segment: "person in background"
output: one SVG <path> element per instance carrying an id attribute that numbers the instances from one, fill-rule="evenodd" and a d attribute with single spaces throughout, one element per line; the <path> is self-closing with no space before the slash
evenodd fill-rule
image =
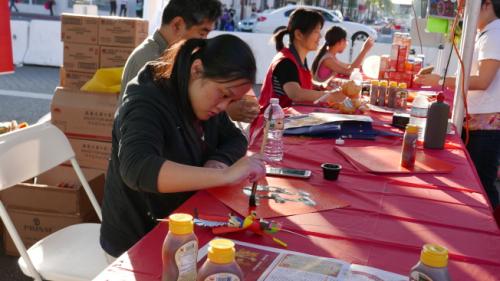
<path id="1" fill-rule="evenodd" d="M 127 17 L 127 0 L 120 0 L 120 9 L 119 16 Z"/>
<path id="2" fill-rule="evenodd" d="M 252 182 L 265 176 L 264 157 L 259 155 L 245 156 L 248 144 L 245 138 L 224 112 L 228 105 L 241 99 L 255 83 L 256 63 L 250 47 L 238 37 L 231 35 L 222 35 L 209 39 L 192 39 L 177 44 L 156 61 L 148 63 L 127 86 L 123 102 L 118 108 L 113 127 L 111 157 L 107 173 L 102 211 L 103 219 L 101 226 L 100 245 L 111 258 L 119 256 L 137 242 L 157 224 L 156 219 L 165 218 L 181 205 L 198 190 L 242 183 L 248 180 Z"/>
<path id="3" fill-rule="evenodd" d="M 18 12 L 19 12 L 19 11 L 16 5 L 16 0 L 10 0 L 10 4 L 9 9 L 11 12 L 13 7 L 15 11 Z"/>
<path id="4" fill-rule="evenodd" d="M 121 102 L 128 82 L 137 75 L 139 71 L 147 62 L 155 60 L 170 46 L 182 39 L 199 38 L 206 38 L 208 34 L 214 27 L 215 23 L 221 14 L 221 3 L 217 0 L 170 0 L 166 7 L 164 8 L 162 16 L 162 22 L 160 28 L 154 32 L 153 36 L 149 37 L 136 48 L 131 54 L 127 60 L 122 77 L 121 88 L 119 103 Z M 257 100 L 255 96 L 247 95 L 242 100 L 231 104 L 228 109 L 228 115 L 235 121 L 251 122 L 258 114 L 259 110 Z"/>
<path id="5" fill-rule="evenodd" d="M 117 4 L 116 0 L 111 0 L 110 3 L 110 16 L 116 15 Z"/>
<path id="6" fill-rule="evenodd" d="M 143 16 L 143 10 L 144 0 L 137 0 L 136 3 L 136 17 L 142 18 Z"/>
<path id="7" fill-rule="evenodd" d="M 499 195 L 495 185 L 497 177 L 500 154 L 500 39 L 500 0 L 482 0 L 480 12 L 478 19 L 478 30 L 471 70 L 467 95 L 467 104 L 470 115 L 469 124 L 470 141 L 466 146 L 493 208 L 499 205 Z M 453 88 L 456 82 L 455 77 L 441 77 L 437 73 L 427 75 L 419 75 L 415 78 L 415 82 L 425 85 L 435 86 L 442 85 L 444 81 L 446 87 Z M 465 127 L 461 136 L 465 137 Z"/>
<path id="8" fill-rule="evenodd" d="M 312 102 L 325 95 L 325 91 L 315 90 L 313 84 L 311 72 L 308 67 L 306 57 L 309 52 L 317 50 L 321 36 L 321 31 L 324 21 L 323 16 L 318 12 L 311 10 L 300 8 L 294 11 L 290 16 L 288 27 L 277 32 L 274 36 L 278 53 L 274 56 L 262 86 L 259 102 L 261 108 L 266 108 L 269 103 L 271 98 L 279 98 L 281 107 L 288 107 L 292 105 L 292 102 Z M 346 97 L 340 92 L 333 92 L 328 99 L 329 102 L 339 102 Z M 287 33 L 290 38 L 290 44 L 287 49 L 283 43 L 283 38 Z"/>
<path id="9" fill-rule="evenodd" d="M 324 44 L 316 56 L 312 65 L 312 72 L 314 75 L 314 81 L 321 82 L 325 81 L 331 77 L 339 74 L 349 76 L 354 68 L 359 68 L 366 55 L 373 46 L 374 42 L 372 38 L 368 38 L 364 43 L 359 54 L 351 65 L 339 61 L 336 56 L 344 51 L 348 44 L 346 31 L 342 27 L 336 26 L 332 26 L 327 32 L 325 36 L 325 42 Z"/>

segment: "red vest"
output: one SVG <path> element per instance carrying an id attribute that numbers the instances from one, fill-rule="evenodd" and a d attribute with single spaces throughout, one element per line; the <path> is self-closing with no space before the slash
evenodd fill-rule
<path id="1" fill-rule="evenodd" d="M 283 108 L 288 107 L 292 105 L 292 100 L 286 95 L 279 96 L 274 92 L 273 88 L 273 84 L 272 77 L 274 70 L 278 63 L 285 59 L 289 59 L 296 65 L 299 76 L 300 86 L 304 89 L 313 89 L 312 79 L 312 75 L 310 71 L 302 66 L 300 62 L 298 62 L 292 52 L 288 48 L 284 48 L 275 55 L 269 68 L 262 87 L 259 99 L 259 103 L 263 111 L 270 102 L 270 98 L 279 98 L 280 102 L 280 106 Z"/>

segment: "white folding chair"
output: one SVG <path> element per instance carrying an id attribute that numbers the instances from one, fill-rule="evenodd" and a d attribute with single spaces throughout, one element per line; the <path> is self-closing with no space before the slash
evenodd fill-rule
<path id="1" fill-rule="evenodd" d="M 70 226 L 55 232 L 36 243 L 27 250 L 12 222 L 3 204 L 0 199 L 0 216 L 17 249 L 21 255 L 18 261 L 20 267 L 24 274 L 38 280 L 91 280 L 101 272 L 108 265 L 105 254 L 99 243 L 99 234 L 100 224 L 92 223 L 84 223 Z M 102 221 L 101 209 L 75 158 L 74 152 L 66 137 L 60 130 L 50 123 L 41 123 L 16 131 L 0 135 L 0 190 L 6 189 L 36 176 L 66 161 L 70 160 L 73 167 L 100 220 Z"/>

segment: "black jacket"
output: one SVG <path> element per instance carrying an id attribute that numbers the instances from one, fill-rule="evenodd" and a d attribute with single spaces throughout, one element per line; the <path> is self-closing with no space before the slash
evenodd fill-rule
<path id="1" fill-rule="evenodd" d="M 101 228 L 101 245 L 108 254 L 117 257 L 132 246 L 156 225 L 154 218 L 164 218 L 177 208 L 191 196 L 193 192 L 163 194 L 158 192 L 157 180 L 162 163 L 167 160 L 194 166 L 203 166 L 207 160 L 216 160 L 230 165 L 246 154 L 247 142 L 240 130 L 236 128 L 224 112 L 202 123 L 204 134 L 204 142 L 193 129 L 183 125 L 179 107 L 166 83 L 159 84 L 153 81 L 151 67 L 147 66 L 128 84 L 125 97 L 116 113 L 112 136 L 112 151 L 106 179 L 103 207 L 103 220 Z"/>

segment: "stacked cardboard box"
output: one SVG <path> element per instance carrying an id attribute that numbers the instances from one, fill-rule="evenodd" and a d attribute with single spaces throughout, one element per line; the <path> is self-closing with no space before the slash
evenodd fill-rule
<path id="1" fill-rule="evenodd" d="M 422 59 L 417 57 L 409 59 L 409 54 L 411 47 L 411 39 L 409 34 L 401 33 L 394 33 L 393 42 L 390 55 L 382 55 L 381 57 L 379 73 L 379 79 L 406 83 L 411 88 L 414 75 L 419 72 L 422 67 Z"/>
<path id="2" fill-rule="evenodd" d="M 72 167 L 64 166 L 59 166 L 40 175 L 36 178 L 2 191 L 2 199 L 12 220 L 26 247 L 30 247 L 39 240 L 60 229 L 76 223 L 98 221 L 95 212 Z M 90 169 L 82 169 L 82 170 L 98 201 L 102 202 L 104 185 L 104 176 L 101 171 Z M 4 241 L 6 254 L 17 256 L 19 255 L 11 238 L 4 229 Z"/>
<path id="3" fill-rule="evenodd" d="M 76 155 L 77 160 L 81 166 L 106 171 L 111 151 L 111 134 L 118 93 L 114 94 L 83 92 L 78 90 L 90 79 L 98 68 L 120 67 L 124 66 L 128 57 L 135 47 L 141 43 L 147 36 L 148 28 L 148 22 L 141 19 L 114 17 L 103 17 L 69 14 L 62 14 L 61 19 L 61 37 L 64 44 L 63 66 L 61 70 L 61 86 L 56 89 L 51 106 L 52 123 L 61 129 L 68 137 Z"/>
<path id="4" fill-rule="evenodd" d="M 135 18 L 109 17 L 104 17 L 70 14 L 62 14 L 61 19 L 61 39 L 64 43 L 63 62 L 63 67 L 61 73 L 61 86 L 67 88 L 80 89 L 83 84 L 89 80 L 98 68 L 117 67 L 125 66 L 124 65 L 128 57 L 135 47 L 141 43 L 148 35 L 148 22 L 144 20 Z"/>

